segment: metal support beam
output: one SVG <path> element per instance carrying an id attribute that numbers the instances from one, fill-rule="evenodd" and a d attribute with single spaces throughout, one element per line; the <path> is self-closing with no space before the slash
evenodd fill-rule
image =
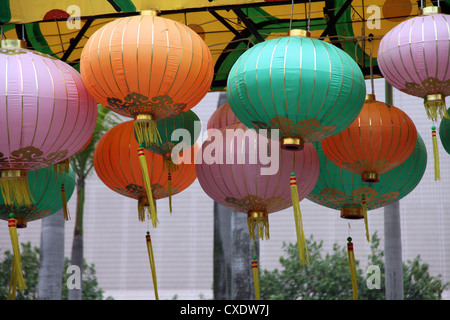
<path id="1" fill-rule="evenodd" d="M 66 61 L 70 55 L 76 47 L 84 35 L 91 25 L 94 20 L 92 19 L 88 19 L 80 30 L 77 35 L 73 40 L 71 39 L 69 48 L 64 52 L 64 54 L 61 59 L 62 61 Z"/>
<path id="2" fill-rule="evenodd" d="M 335 25 L 340 18 L 341 18 L 344 13 L 348 8 L 351 4 L 353 0 L 347 0 L 344 4 L 339 10 L 336 15 L 334 15 L 331 17 L 326 29 L 324 30 L 319 39 L 323 40 L 330 32 L 335 26 Z"/>
<path id="3" fill-rule="evenodd" d="M 242 10 L 238 8 L 239 9 L 233 9 L 233 11 L 238 17 L 238 18 L 242 20 L 242 21 L 251 33 L 254 35 L 258 42 L 262 42 L 265 40 L 264 39 L 258 31 L 255 24 L 244 14 Z"/>
<path id="4" fill-rule="evenodd" d="M 231 32 L 237 37 L 239 38 L 242 37 L 240 33 L 232 26 L 221 16 L 215 11 L 213 10 L 206 10 L 212 15 L 220 22 Z"/>

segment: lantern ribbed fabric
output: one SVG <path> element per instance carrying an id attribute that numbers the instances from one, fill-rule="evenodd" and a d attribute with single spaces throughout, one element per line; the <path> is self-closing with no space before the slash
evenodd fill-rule
<path id="1" fill-rule="evenodd" d="M 69 201 L 75 189 L 75 175 L 71 165 L 68 174 L 56 173 L 52 165 L 38 170 L 28 172 L 28 183 L 34 202 L 31 207 L 20 207 L 16 205 L 11 206 L 5 205 L 3 199 L 0 194 L 0 219 L 7 220 L 10 213 L 13 212 L 17 221 L 17 227 L 26 227 L 27 222 L 44 218 L 55 213 L 62 208 L 61 185 L 64 185 L 67 201 Z"/>
<path id="2" fill-rule="evenodd" d="M 3 185 L 6 181 L 21 180 L 26 187 L 26 172 L 50 166 L 67 159 L 72 155 L 78 152 L 91 137 L 96 123 L 97 113 L 97 106 L 95 101 L 86 89 L 78 72 L 66 63 L 39 52 L 18 47 L 19 43 L 3 40 L 0 50 L 0 173 L 2 178 L 8 177 L 8 179 L 0 179 L 4 199 L 8 204 L 31 205 L 31 199 L 19 198 L 22 193 L 21 187 Z M 14 175 L 19 179 L 11 179 Z"/>
<path id="3" fill-rule="evenodd" d="M 429 118 L 435 121 L 445 113 L 445 97 L 450 94 L 450 31 L 449 27 L 450 19 L 449 15 L 437 13 L 429 14 L 438 11 L 437 7 L 423 8 L 424 15 L 405 20 L 388 32 L 381 40 L 377 57 L 379 67 L 382 74 L 393 87 L 407 94 L 423 98 Z"/>
<path id="4" fill-rule="evenodd" d="M 377 182 L 380 175 L 396 167 L 406 160 L 414 149 L 417 138 L 417 131 L 413 122 L 407 114 L 398 108 L 376 100 L 374 95 L 368 95 L 367 99 L 360 113 L 351 125 L 340 133 L 325 139 L 321 141 L 323 151 L 327 157 L 339 166 L 357 174 L 361 175 L 361 179 L 368 182 Z"/>
<path id="5" fill-rule="evenodd" d="M 135 138 L 134 131 L 133 121 L 128 121 L 117 125 L 104 134 L 97 144 L 94 153 L 94 167 L 97 174 L 104 184 L 114 191 L 122 195 L 138 200 L 138 208 L 141 222 L 143 219 L 143 210 L 149 206 L 147 194 L 141 171 L 138 154 L 137 155 L 136 150 L 139 146 Z M 168 197 L 168 180 L 167 182 L 168 171 L 164 167 L 162 156 L 151 152 L 144 149 L 145 157 L 149 171 L 149 177 L 152 188 L 152 196 L 155 201 L 163 198 Z M 179 165 L 178 170 L 172 174 L 172 194 L 176 194 L 184 190 L 188 187 L 195 181 L 196 177 L 194 162 L 195 153 L 192 152 L 189 159 L 185 159 Z M 152 221 L 155 227 L 157 221 Z M 188 150 L 195 149 L 195 145 Z"/>
<path id="6" fill-rule="evenodd" d="M 217 135 L 213 138 L 204 142 L 201 149 L 203 156 L 202 162 L 197 160 L 196 169 L 199 182 L 206 194 L 215 201 L 233 210 L 247 214 L 249 218 L 258 216 L 261 220 L 267 219 L 268 214 L 292 207 L 292 202 L 289 182 L 291 172 L 295 172 L 297 179 L 299 200 L 303 200 L 314 187 L 319 173 L 318 157 L 314 148 L 311 144 L 305 144 L 304 152 L 294 153 L 280 149 L 276 150 L 269 149 L 273 152 L 279 152 L 279 163 L 274 165 L 278 165 L 279 170 L 270 174 L 261 174 L 261 168 L 269 167 L 261 161 L 261 152 L 253 154 L 255 144 L 260 142 L 261 137 L 240 123 L 221 128 L 222 135 Z M 250 138 L 244 140 L 244 144 L 240 145 L 235 142 L 242 141 L 241 132 Z M 268 233 L 257 234 L 261 239 L 268 238 Z M 230 163 L 230 159 L 226 158 L 231 154 L 226 150 L 233 150 L 230 157 L 234 159 L 234 163 Z M 224 130 L 233 130 L 228 139 Z M 262 232 L 269 232 L 266 227 Z M 242 150 L 241 154 L 235 151 Z"/>
<path id="7" fill-rule="evenodd" d="M 283 149 L 300 150 L 303 142 L 314 142 L 342 131 L 355 119 L 363 106 L 366 86 L 363 75 L 358 65 L 347 53 L 333 45 L 324 41 L 300 36 L 288 36 L 288 37 L 272 39 L 257 44 L 243 53 L 235 63 L 230 71 L 227 83 L 227 92 L 228 102 L 234 114 L 247 127 L 257 129 L 279 129 L 279 136 Z"/>
<path id="8" fill-rule="evenodd" d="M 447 153 L 450 154 L 450 119 L 443 118 L 440 123 L 439 128 L 439 135 L 441 143 Z M 450 109 L 447 109 L 447 113 L 448 111 L 449 113 Z"/>
<path id="9" fill-rule="evenodd" d="M 410 155 L 407 160 L 395 168 L 381 175 L 379 183 L 371 183 L 363 182 L 358 175 L 339 167 L 326 156 L 320 143 L 314 143 L 320 162 L 320 174 L 317 183 L 312 191 L 307 197 L 307 199 L 329 208 L 341 210 L 341 218 L 358 219 L 363 219 L 362 201 L 364 196 L 367 210 L 371 210 L 379 208 L 401 199 L 408 195 L 420 182 L 425 172 L 427 164 L 427 151 L 422 138 L 418 135 L 413 152 Z"/>
<path id="10" fill-rule="evenodd" d="M 235 116 L 228 103 L 226 103 L 221 106 L 215 111 L 214 112 L 208 120 L 207 124 L 207 128 L 208 130 L 215 129 L 219 129 L 219 130 L 224 127 L 237 123 L 238 123 L 242 122 Z"/>
<path id="11" fill-rule="evenodd" d="M 89 39 L 83 49 L 80 60 L 80 68 L 83 79 L 88 89 L 99 103 L 119 114 L 135 119 L 140 141 L 148 143 L 157 141 L 157 132 L 154 120 L 174 116 L 190 109 L 200 102 L 209 90 L 213 76 L 213 67 L 211 53 L 202 38 L 190 28 L 178 22 L 165 18 L 147 14 L 151 11 L 145 11 L 141 15 L 116 19 L 96 31 Z"/>

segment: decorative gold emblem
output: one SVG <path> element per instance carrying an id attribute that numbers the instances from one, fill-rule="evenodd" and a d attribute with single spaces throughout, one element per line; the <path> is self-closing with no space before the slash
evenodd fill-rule
<path id="1" fill-rule="evenodd" d="M 167 95 L 162 95 L 151 98 L 151 99 L 139 93 L 133 92 L 126 96 L 123 101 L 117 98 L 107 98 L 107 101 L 111 110 L 122 115 L 134 117 L 140 114 L 150 114 L 154 116 L 154 120 L 162 118 L 171 117 L 180 114 L 185 110 L 186 104 L 184 103 L 174 103 L 172 98 Z"/>
<path id="2" fill-rule="evenodd" d="M 3 216 L 4 220 L 7 220 L 9 216 L 9 213 L 14 212 L 15 218 L 21 218 L 27 221 L 32 221 L 42 219 L 50 215 L 52 210 L 46 209 L 40 210 L 36 205 L 32 205 L 27 207 L 24 206 L 20 207 L 2 204 L 0 206 L 0 215 Z"/>
<path id="3" fill-rule="evenodd" d="M 114 188 L 115 191 L 123 195 L 131 197 L 138 199 L 142 197 L 147 195 L 146 191 L 144 187 L 136 184 L 129 184 L 124 188 Z M 152 184 L 152 195 L 155 200 L 165 198 L 169 196 L 168 191 L 165 187 L 160 184 Z M 172 195 L 178 192 L 178 187 L 172 187 Z"/>
<path id="4" fill-rule="evenodd" d="M 375 172 L 380 174 L 390 170 L 399 165 L 396 161 L 391 163 L 385 159 L 380 159 L 370 162 L 364 159 L 359 159 L 351 163 L 347 162 L 343 162 L 342 165 L 348 170 L 354 173 L 358 174 L 362 174 L 365 172 Z"/>
<path id="5" fill-rule="evenodd" d="M 405 89 L 400 89 L 400 91 L 417 96 L 424 97 L 427 95 L 435 93 L 439 93 L 445 96 L 450 95 L 450 79 L 444 81 L 431 77 L 429 77 L 420 83 L 408 82 L 405 83 Z"/>
<path id="6" fill-rule="evenodd" d="M 22 169 L 31 170 L 36 170 L 46 166 L 52 165 L 62 161 L 68 157 L 68 150 L 61 150 L 44 156 L 44 153 L 40 149 L 33 146 L 28 146 L 12 151 L 9 158 L 0 153 L 0 163 L 5 163 L 10 162 L 11 164 L 8 168 L 4 167 L 1 169 L 24 170 Z"/>
<path id="7" fill-rule="evenodd" d="M 285 117 L 280 116 L 276 116 L 267 123 L 257 121 L 253 121 L 252 124 L 255 129 L 273 129 L 278 129 L 280 138 L 287 137 L 301 137 L 306 142 L 313 142 L 318 141 L 330 136 L 336 128 L 335 126 L 322 126 L 318 120 L 314 119 L 308 119 L 300 121 L 296 123 L 289 119 Z M 267 133 L 270 134 L 270 130 Z"/>
<path id="8" fill-rule="evenodd" d="M 281 197 L 273 197 L 266 199 L 253 195 L 250 195 L 239 199 L 231 197 L 226 197 L 225 201 L 229 204 L 229 208 L 230 207 L 237 211 L 246 213 L 250 211 L 256 211 L 273 212 L 284 209 L 292 205 L 292 202 L 287 201 Z"/>

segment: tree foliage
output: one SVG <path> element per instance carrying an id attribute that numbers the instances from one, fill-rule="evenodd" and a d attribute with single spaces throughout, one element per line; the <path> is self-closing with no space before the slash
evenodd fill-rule
<path id="1" fill-rule="evenodd" d="M 299 263 L 297 244 L 283 244 L 283 249 L 286 255 L 280 258 L 281 270 L 276 269 L 272 271 L 262 270 L 260 279 L 261 299 L 306 300 L 352 300 L 352 287 L 346 248 L 334 243 L 331 253 L 322 254 L 323 241 L 317 242 L 311 236 L 307 241 L 308 250 L 310 255 L 310 264 L 302 267 Z M 450 283 L 443 283 L 440 275 L 434 277 L 429 274 L 429 265 L 421 262 L 421 258 L 418 256 L 414 259 L 403 263 L 404 291 L 404 300 L 438 300 L 442 298 L 442 292 L 449 287 Z M 380 241 L 375 232 L 371 240 L 371 252 L 368 258 L 368 264 L 380 267 L 380 289 L 369 289 L 367 285 L 368 276 L 360 267 L 360 261 L 356 261 L 357 268 L 358 300 L 385 300 L 384 257 L 384 253 L 379 247 Z"/>

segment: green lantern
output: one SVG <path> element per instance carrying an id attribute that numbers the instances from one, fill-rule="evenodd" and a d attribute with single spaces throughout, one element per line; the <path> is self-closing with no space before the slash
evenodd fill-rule
<path id="1" fill-rule="evenodd" d="M 450 153 L 450 119 L 443 117 L 439 126 L 439 134 L 441 142 L 445 150 L 449 155 Z M 447 108 L 447 113 L 449 113 L 450 111 L 450 107 L 448 110 Z"/>
<path id="2" fill-rule="evenodd" d="M 279 129 L 279 137 L 282 149 L 301 150 L 304 142 L 315 142 L 340 132 L 350 125 L 358 115 L 363 106 L 366 92 L 364 77 L 358 65 L 347 53 L 333 45 L 324 41 L 303 36 L 300 30 L 292 30 L 290 36 L 268 40 L 257 44 L 242 54 L 232 67 L 227 82 L 227 92 L 228 102 L 234 114 L 247 127 L 257 129 Z"/>
<path id="3" fill-rule="evenodd" d="M 319 156 L 320 166 L 320 174 L 316 185 L 312 192 L 306 198 L 323 206 L 341 211 L 341 217 L 349 219 L 357 219 L 367 218 L 367 210 L 373 210 L 387 205 L 403 198 L 411 192 L 418 184 L 422 178 L 426 169 L 427 159 L 427 153 L 425 144 L 418 133 L 416 144 L 414 150 L 407 160 L 395 168 L 385 173 L 380 175 L 380 181 L 375 184 L 361 181 L 360 176 L 339 167 L 326 157 L 323 151 L 320 143 L 313 143 Z M 369 241 L 366 219 L 366 234 Z"/>
<path id="4" fill-rule="evenodd" d="M 0 193 L 0 219 L 4 220 L 8 220 L 12 212 L 16 220 L 16 224 L 18 228 L 23 228 L 27 226 L 27 222 L 44 218 L 53 214 L 62 208 L 65 201 L 70 199 L 75 189 L 75 173 L 70 165 L 68 173 L 59 173 L 55 172 L 54 166 L 50 166 L 34 171 L 29 171 L 28 176 L 28 183 L 31 194 L 34 201 L 30 207 L 22 207 L 5 205 L 3 198 Z M 63 191 L 65 194 L 65 200 L 62 196 Z"/>

